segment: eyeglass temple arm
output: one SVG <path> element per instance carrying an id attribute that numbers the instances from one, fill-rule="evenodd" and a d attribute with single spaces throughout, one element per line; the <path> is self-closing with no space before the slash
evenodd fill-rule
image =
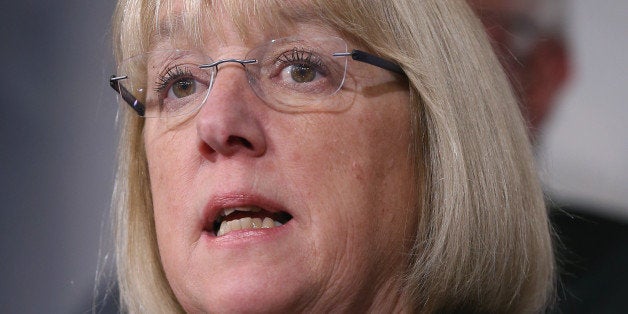
<path id="1" fill-rule="evenodd" d="M 366 63 L 394 72 L 398 74 L 405 75 L 403 69 L 397 64 L 388 60 L 381 58 L 369 53 L 359 50 L 355 49 L 348 53 L 334 53 L 333 56 L 351 56 L 353 60 L 354 60 Z"/>
<path id="2" fill-rule="evenodd" d="M 134 110 L 141 116 L 144 116 L 145 112 L 145 106 L 127 90 L 124 86 L 120 85 L 120 80 L 127 79 L 127 76 L 120 76 L 112 75 L 109 80 L 111 87 L 120 94 L 125 102 Z"/>

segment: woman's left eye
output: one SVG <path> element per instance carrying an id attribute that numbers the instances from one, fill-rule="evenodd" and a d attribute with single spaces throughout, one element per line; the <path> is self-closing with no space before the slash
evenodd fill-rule
<path id="1" fill-rule="evenodd" d="M 308 83 L 313 81 L 320 75 L 315 67 L 310 65 L 304 64 L 294 64 L 286 67 L 282 70 L 280 75 L 282 80 L 289 79 L 297 83 Z"/>
<path id="2" fill-rule="evenodd" d="M 297 49 L 293 49 L 288 51 L 283 52 L 276 60 L 275 66 L 280 70 L 278 74 L 280 80 L 285 83 L 292 84 L 304 84 L 314 82 L 325 77 L 325 65 L 319 53 Z"/>

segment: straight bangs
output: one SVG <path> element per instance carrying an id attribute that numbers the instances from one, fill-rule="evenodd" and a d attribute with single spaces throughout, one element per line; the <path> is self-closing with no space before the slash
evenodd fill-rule
<path id="1" fill-rule="evenodd" d="M 315 0 L 304 3 L 300 1 L 266 0 L 253 0 L 249 1 L 225 0 L 218 4 L 210 0 L 188 0 L 184 1 L 158 0 L 151 1 L 127 0 L 127 5 L 119 5 L 114 19 L 114 34 L 120 34 L 114 41 L 116 58 L 118 62 L 138 54 L 149 52 L 158 40 L 168 40 L 175 46 L 203 47 L 210 40 L 216 40 L 219 44 L 224 43 L 224 21 L 229 21 L 235 28 L 240 38 L 245 44 L 250 42 L 251 34 L 262 34 L 270 38 L 290 36 L 290 31 L 296 23 L 305 22 L 330 26 L 344 37 L 365 49 L 390 57 L 395 61 L 404 55 L 390 56 L 385 52 L 394 51 L 403 46 L 404 39 L 398 37 L 391 19 L 390 6 L 374 1 L 349 1 Z"/>
<path id="2" fill-rule="evenodd" d="M 299 21 L 320 20 L 312 14 L 314 5 L 297 5 L 293 1 L 271 0 L 262 1 L 258 0 L 247 1 L 225 0 L 216 5 L 215 1 L 197 0 L 178 1 L 164 0 L 145 1 L 137 0 L 127 0 L 128 4 L 118 6 L 114 22 L 114 33 L 121 36 L 114 38 L 116 58 L 118 62 L 138 54 L 149 52 L 159 40 L 169 41 L 173 47 L 194 47 L 201 48 L 206 45 L 208 40 L 216 40 L 219 45 L 225 42 L 224 29 L 227 20 L 235 27 L 237 34 L 244 43 L 249 43 L 251 34 L 263 34 L 275 39 L 280 36 L 288 36 L 286 30 L 293 29 L 294 24 Z"/>

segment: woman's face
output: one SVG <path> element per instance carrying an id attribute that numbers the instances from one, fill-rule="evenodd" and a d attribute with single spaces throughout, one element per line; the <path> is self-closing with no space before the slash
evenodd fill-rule
<path id="1" fill-rule="evenodd" d="M 392 307 L 401 305 L 400 282 L 408 261 L 408 254 L 416 225 L 416 172 L 412 167 L 409 106 L 407 83 L 385 70 L 355 61 L 349 61 L 346 85 L 339 91 L 344 97 L 330 97 L 329 101 L 351 101 L 341 112 L 309 112 L 293 113 L 277 111 L 258 97 L 250 87 L 243 67 L 235 62 L 221 65 L 209 96 L 200 110 L 185 121 L 174 123 L 168 120 L 146 119 L 143 135 L 147 154 L 159 251 L 165 274 L 178 300 L 188 312 L 279 312 L 303 310 L 326 311 L 331 309 L 360 311 L 370 307 Z M 266 42 L 274 37 L 255 33 L 246 44 L 241 41 L 229 21 L 224 19 L 223 44 L 210 39 L 215 36 L 207 32 L 203 52 L 214 59 L 241 58 L 257 44 Z M 340 36 L 324 27 L 301 23 L 287 36 Z M 357 48 L 349 41 L 349 49 Z M 156 46 L 170 45 L 165 41 Z"/>

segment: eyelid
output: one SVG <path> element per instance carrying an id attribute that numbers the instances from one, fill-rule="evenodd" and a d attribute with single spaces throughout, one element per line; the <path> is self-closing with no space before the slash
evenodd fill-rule
<path id="1" fill-rule="evenodd" d="M 314 51 L 310 50 L 293 48 L 294 49 L 283 51 L 273 58 L 275 60 L 273 63 L 276 68 L 284 68 L 287 66 L 297 64 L 306 64 L 313 67 L 317 71 L 326 76 L 329 72 L 328 67 L 324 59 L 323 55 Z"/>
<path id="2" fill-rule="evenodd" d="M 164 70 L 163 74 L 158 75 L 156 83 L 155 91 L 159 94 L 163 93 L 166 89 L 170 87 L 172 82 L 177 79 L 185 77 L 190 77 L 195 78 L 191 71 L 188 67 L 182 69 L 180 65 L 176 65 L 176 66 L 168 68 Z"/>
<path id="3" fill-rule="evenodd" d="M 186 63 L 168 67 L 162 71 L 160 75 L 156 78 L 154 91 L 161 97 L 164 92 L 177 80 L 183 78 L 190 78 L 204 85 L 210 86 L 211 74 L 209 69 L 203 69 L 199 68 L 199 64 Z"/>
<path id="4" fill-rule="evenodd" d="M 164 51 L 155 51 L 150 54 L 155 57 L 148 60 L 148 67 L 152 66 L 156 73 L 154 77 L 161 78 L 167 77 L 168 73 L 172 72 L 175 68 L 184 68 L 188 71 L 191 72 L 197 68 L 199 64 L 202 64 L 206 62 L 204 54 L 195 51 L 175 50 L 168 50 Z"/>

